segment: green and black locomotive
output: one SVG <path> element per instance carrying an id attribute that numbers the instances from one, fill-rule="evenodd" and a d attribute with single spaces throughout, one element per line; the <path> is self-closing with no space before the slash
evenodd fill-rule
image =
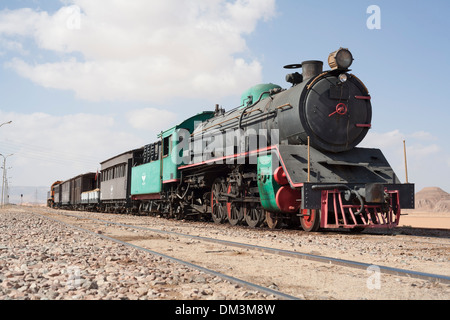
<path id="1" fill-rule="evenodd" d="M 372 112 L 371 97 L 367 88 L 349 69 L 354 60 L 350 50 L 341 48 L 328 56 L 329 71 L 323 71 L 323 61 L 306 61 L 300 64 L 288 65 L 286 69 L 302 69 L 302 73 L 296 72 L 287 75 L 285 80 L 293 85 L 288 90 L 274 84 L 262 84 L 251 88 L 242 95 L 240 106 L 227 112 L 218 106 L 212 111 L 200 113 L 161 133 L 153 143 L 139 149 L 132 150 L 101 163 L 102 167 L 97 183 L 97 196 L 92 196 L 92 190 L 79 190 L 82 194 L 80 203 L 72 203 L 73 207 L 103 211 L 154 214 L 180 219 L 190 218 L 212 220 L 216 223 L 246 224 L 252 227 L 258 227 L 265 223 L 271 228 L 286 226 L 301 227 L 307 231 L 330 228 L 345 228 L 357 230 L 368 228 L 392 228 L 398 225 L 401 208 L 414 208 L 414 184 L 401 183 L 380 150 L 357 147 L 371 128 Z M 54 199 L 55 206 L 62 204 Z"/>

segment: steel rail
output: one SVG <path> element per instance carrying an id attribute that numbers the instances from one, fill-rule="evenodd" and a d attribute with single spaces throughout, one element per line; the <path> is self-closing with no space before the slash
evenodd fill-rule
<path id="1" fill-rule="evenodd" d="M 235 284 L 245 287 L 251 290 L 256 290 L 262 293 L 275 296 L 276 297 L 283 300 L 301 300 L 300 298 L 287 294 L 256 284 L 237 278 L 188 262 L 174 257 L 145 248 L 126 242 L 101 234 L 96 233 L 87 229 L 74 225 L 65 222 L 51 217 L 33 212 L 35 215 L 60 223 L 64 225 L 95 236 L 107 240 L 141 251 L 160 257 L 167 259 L 173 262 L 178 263 L 183 265 L 223 279 Z M 72 216 L 77 218 L 102 221 L 100 220 L 58 213 L 62 215 Z M 115 224 L 111 222 L 105 221 L 106 223 Z"/>
<path id="2" fill-rule="evenodd" d="M 336 265 L 360 269 L 366 269 L 375 267 L 379 268 L 380 272 L 393 275 L 408 277 L 425 280 L 437 281 L 446 284 L 450 284 L 450 277 L 448 276 L 398 268 L 377 265 L 361 262 L 330 257 L 323 256 L 292 251 L 261 246 L 230 241 L 180 233 L 172 231 L 167 231 L 143 227 L 130 225 L 99 219 L 85 217 L 81 217 L 76 215 L 59 213 L 60 214 L 70 216 L 81 219 L 87 219 L 103 223 L 107 223 L 129 228 L 139 229 L 156 233 L 180 236 L 198 240 L 247 249 L 255 250 L 268 253 L 280 255 L 302 259 Z"/>

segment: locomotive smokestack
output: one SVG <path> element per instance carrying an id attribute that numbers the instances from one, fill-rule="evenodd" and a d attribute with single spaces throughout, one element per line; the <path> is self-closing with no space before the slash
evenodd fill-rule
<path id="1" fill-rule="evenodd" d="M 303 73 L 302 72 L 303 77 L 303 81 L 308 80 L 314 77 L 315 77 L 323 72 L 323 62 L 321 61 L 312 60 L 310 61 L 305 61 L 302 63 L 302 67 Z"/>

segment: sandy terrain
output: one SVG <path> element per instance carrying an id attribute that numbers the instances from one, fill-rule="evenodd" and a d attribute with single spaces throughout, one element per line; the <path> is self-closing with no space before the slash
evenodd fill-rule
<path id="1" fill-rule="evenodd" d="M 443 190 L 437 187 L 426 187 L 415 194 L 415 202 L 416 210 L 402 210 L 402 215 L 400 219 L 400 226 L 408 226 L 418 228 L 429 228 L 450 229 L 450 195 Z"/>
<path id="2" fill-rule="evenodd" d="M 450 194 L 449 194 L 440 188 L 436 187 L 427 187 L 417 192 L 415 197 L 416 209 L 414 210 L 402 210 L 402 214 L 406 214 L 400 217 L 400 226 L 419 228 L 429 228 L 450 229 Z"/>
<path id="3" fill-rule="evenodd" d="M 441 213 L 431 212 L 412 210 L 405 210 L 405 215 L 401 215 L 400 222 L 399 226 L 408 226 L 416 228 L 429 228 L 450 229 L 450 213 Z"/>

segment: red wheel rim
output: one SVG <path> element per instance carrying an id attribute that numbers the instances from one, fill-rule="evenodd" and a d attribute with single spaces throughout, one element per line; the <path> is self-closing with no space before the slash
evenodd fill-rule
<path id="1" fill-rule="evenodd" d="M 312 209 L 313 210 L 303 209 L 302 212 L 305 216 L 302 217 L 302 225 L 307 228 L 312 228 L 316 220 L 316 210 Z M 309 216 L 305 215 L 308 214 L 308 211 L 310 211 L 310 215 Z"/>

